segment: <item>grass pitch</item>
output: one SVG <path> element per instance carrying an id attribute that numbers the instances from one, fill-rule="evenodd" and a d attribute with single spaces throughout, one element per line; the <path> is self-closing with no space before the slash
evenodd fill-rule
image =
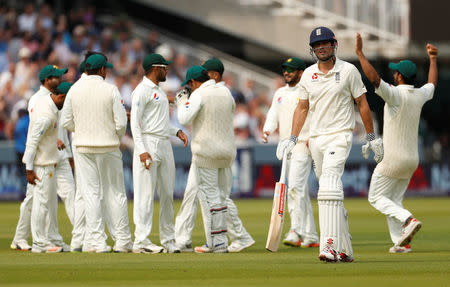
<path id="1" fill-rule="evenodd" d="M 19 215 L 19 203 L 0 203 L 0 286 L 62 286 L 68 285 L 99 286 L 315 286 L 319 285 L 332 286 L 450 286 L 450 198 L 416 198 L 405 200 L 404 204 L 418 218 L 423 222 L 423 226 L 412 242 L 413 252 L 408 254 L 389 254 L 388 250 L 391 246 L 385 218 L 373 209 L 365 199 L 346 199 L 345 205 L 349 213 L 349 221 L 355 255 L 355 262 L 334 264 L 321 262 L 317 259 L 318 249 L 303 249 L 281 246 L 277 253 L 270 253 L 264 249 L 269 225 L 272 200 L 236 200 L 242 222 L 256 241 L 256 245 L 237 254 L 95 254 L 34 254 L 9 249 Z M 66 242 L 70 243 L 71 226 L 64 212 L 64 207 L 60 204 L 59 213 L 60 231 Z M 193 245 L 200 245 L 204 243 L 203 227 L 199 214 L 193 236 Z M 151 241 L 159 244 L 158 223 L 158 205 L 156 205 Z M 317 225 L 317 202 L 313 202 Z M 285 222 L 285 232 L 289 227 L 289 216 Z M 132 220 L 132 203 L 128 209 Z M 180 202 L 176 201 L 175 211 L 179 208 Z M 134 232 L 134 224 L 130 228 Z"/>

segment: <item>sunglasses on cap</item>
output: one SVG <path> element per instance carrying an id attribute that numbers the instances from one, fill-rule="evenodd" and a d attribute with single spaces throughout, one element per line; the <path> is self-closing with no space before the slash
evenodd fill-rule
<path id="1" fill-rule="evenodd" d="M 291 67 L 284 66 L 282 69 L 282 73 L 283 72 L 291 73 L 295 71 L 297 69 L 295 69 Z"/>
<path id="2" fill-rule="evenodd" d="M 161 68 L 166 71 L 168 70 L 168 66 L 167 65 L 159 64 L 155 64 L 151 66 L 156 67 L 157 67 Z"/>

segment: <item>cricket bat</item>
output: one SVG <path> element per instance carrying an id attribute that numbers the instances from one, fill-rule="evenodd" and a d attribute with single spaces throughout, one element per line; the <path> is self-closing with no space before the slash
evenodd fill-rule
<path id="1" fill-rule="evenodd" d="M 287 187 L 285 183 L 287 158 L 287 153 L 285 153 L 283 157 L 282 164 L 280 180 L 276 184 L 274 192 L 273 204 L 269 229 L 268 236 L 266 244 L 266 249 L 272 252 L 276 252 L 279 246 L 284 220 L 284 214 L 286 198 Z"/>

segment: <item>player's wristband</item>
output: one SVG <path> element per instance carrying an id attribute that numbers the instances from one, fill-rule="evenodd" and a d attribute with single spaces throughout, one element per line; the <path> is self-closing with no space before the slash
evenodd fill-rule
<path id="1" fill-rule="evenodd" d="M 371 141 L 375 140 L 375 134 L 373 133 L 368 133 L 366 136 L 366 140 L 370 142 Z"/>
<path id="2" fill-rule="evenodd" d="M 294 135 L 291 135 L 290 138 L 290 140 L 294 142 L 294 144 L 296 144 L 298 140 L 298 137 Z"/>

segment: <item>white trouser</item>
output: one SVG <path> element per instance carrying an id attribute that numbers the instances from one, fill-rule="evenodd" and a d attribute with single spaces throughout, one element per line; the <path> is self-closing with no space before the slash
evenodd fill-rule
<path id="1" fill-rule="evenodd" d="M 79 248 L 83 246 L 83 244 L 88 245 L 88 241 L 85 237 L 85 228 L 86 224 L 85 219 L 85 210 L 84 201 L 79 188 L 79 179 L 77 173 L 77 165 L 79 164 L 78 153 L 72 141 L 72 150 L 74 162 L 75 172 L 75 179 L 76 183 L 75 185 L 74 210 L 74 218 L 72 234 L 71 247 L 74 248 Z M 87 245 L 86 247 L 87 251 L 89 249 Z"/>
<path id="2" fill-rule="evenodd" d="M 182 203 L 175 222 L 175 233 L 177 244 L 184 245 L 191 244 L 192 232 L 194 228 L 197 212 L 198 196 L 198 185 L 196 179 L 195 165 L 191 163 L 186 187 Z M 218 184 L 228 209 L 226 215 L 226 222 L 228 234 L 231 241 L 239 240 L 246 241 L 252 240 L 252 238 L 243 225 L 239 217 L 237 208 L 230 196 L 232 180 L 232 176 L 231 167 L 227 168 L 224 168 L 223 176 Z"/>
<path id="3" fill-rule="evenodd" d="M 409 183 L 410 179 L 399 179 L 386 176 L 374 172 L 372 176 L 369 190 L 368 199 L 371 205 L 386 216 L 392 242 L 396 245 L 402 234 L 402 227 L 405 222 L 412 214 L 407 210 L 403 208 L 402 202 Z"/>
<path id="4" fill-rule="evenodd" d="M 292 154 L 291 158 L 288 163 L 288 209 L 291 220 L 291 225 L 290 230 L 294 230 L 297 234 L 301 236 L 304 241 L 311 241 L 316 242 L 318 241 L 318 237 L 315 226 L 314 217 L 309 194 L 308 179 L 311 169 L 311 157 L 309 154 L 302 152 L 297 152 Z"/>
<path id="5" fill-rule="evenodd" d="M 320 251 L 328 244 L 339 252 L 344 252 L 348 255 L 353 255 L 353 251 L 351 245 L 351 237 L 349 233 L 348 222 L 348 216 L 343 204 L 344 194 L 341 178 L 344 171 L 345 163 L 351 150 L 352 140 L 352 133 L 350 131 L 314 137 L 309 139 L 310 150 L 314 161 L 314 169 L 319 182 L 318 200 L 319 210 L 320 240 Z"/>
<path id="6" fill-rule="evenodd" d="M 199 167 L 192 163 L 195 173 L 196 181 L 198 184 L 198 197 L 200 202 L 202 213 L 207 246 L 214 248 L 227 248 L 228 244 L 227 235 L 226 218 L 227 208 L 224 195 L 220 190 L 220 183 L 227 182 L 225 168 L 213 169 Z"/>
<path id="7" fill-rule="evenodd" d="M 115 243 L 114 249 L 118 249 L 123 248 L 127 249 L 131 248 L 131 237 L 129 227 L 128 212 L 124 181 L 122 155 L 120 151 L 115 152 L 99 153 L 78 153 L 78 171 L 79 186 L 85 205 L 86 232 L 89 239 L 89 244 L 93 249 L 100 250 L 106 248 L 106 244 L 105 221 L 110 228 L 108 228 Z"/>
<path id="8" fill-rule="evenodd" d="M 37 176 L 40 180 L 36 181 L 35 185 L 27 184 L 27 193 L 29 192 L 33 195 L 31 215 L 31 229 L 33 244 L 33 248 L 40 249 L 44 249 L 55 244 L 54 240 L 59 238 L 51 238 L 50 229 L 58 231 L 57 225 L 55 226 L 50 226 L 55 222 L 48 219 L 52 217 L 55 209 L 53 205 L 57 204 L 56 186 L 55 183 L 55 169 L 53 165 L 46 166 L 35 166 L 34 170 Z"/>
<path id="9" fill-rule="evenodd" d="M 134 197 L 134 209 L 135 237 L 134 248 L 143 247 L 151 243 L 148 237 L 151 233 L 154 202 L 154 192 L 156 187 L 160 200 L 159 227 L 161 244 L 165 245 L 167 242 L 175 240 L 174 227 L 173 190 L 174 192 L 175 170 L 175 166 L 172 147 L 169 139 L 163 139 L 150 136 L 144 135 L 142 139 L 146 149 L 152 157 L 153 163 L 148 171 L 140 160 L 140 156 L 136 151 L 133 156 L 133 175 Z"/>
<path id="10" fill-rule="evenodd" d="M 62 159 L 58 162 L 53 175 L 55 177 L 56 185 L 56 191 L 59 197 L 61 198 L 65 205 L 66 212 L 71 223 L 73 224 L 74 220 L 75 206 L 74 208 L 75 185 L 71 168 L 68 159 Z M 33 202 L 33 193 L 29 191 L 27 186 L 26 196 L 20 207 L 20 215 L 14 239 L 15 242 L 27 240 L 30 234 L 31 226 L 31 210 Z M 51 198 L 56 204 L 52 205 L 53 209 L 52 214 L 56 215 L 48 218 L 53 221 L 49 230 L 49 235 L 53 240 L 55 245 L 59 246 L 63 243 L 61 235 L 53 227 L 57 225 L 57 198 Z"/>

